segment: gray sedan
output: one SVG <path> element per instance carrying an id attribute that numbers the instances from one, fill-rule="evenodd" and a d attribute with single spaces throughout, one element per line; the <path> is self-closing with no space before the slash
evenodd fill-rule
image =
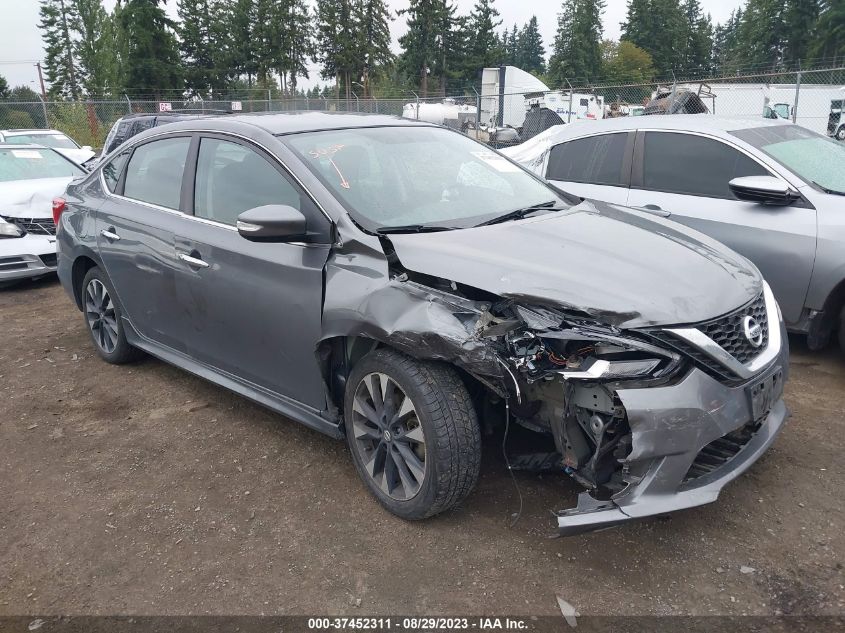
<path id="1" fill-rule="evenodd" d="M 126 363 L 144 351 L 243 395 L 319 431 L 347 440 L 357 471 L 378 502 L 401 518 L 422 519 L 455 506 L 472 490 L 479 473 L 482 425 L 505 434 L 517 423 L 534 432 L 547 453 L 537 462 L 572 477 L 586 488 L 575 509 L 558 513 L 559 530 L 570 534 L 710 502 L 770 446 L 788 415 L 782 396 L 789 361 L 783 326 L 772 292 L 748 261 L 711 239 L 651 214 L 580 200 L 558 191 L 501 155 L 459 133 L 425 123 L 378 116 L 311 113 L 236 116 L 176 123 L 133 137 L 57 201 L 59 278 L 82 315 L 98 354 L 109 363 Z"/>
<path id="2" fill-rule="evenodd" d="M 636 207 L 697 229 L 751 259 L 771 285 L 790 331 L 806 334 L 810 348 L 822 348 L 838 330 L 840 346 L 845 346 L 845 145 L 785 121 L 718 118 L 707 114 L 618 118 L 557 127 L 520 146 L 503 150 L 506 154 L 562 188 L 581 197 Z"/>

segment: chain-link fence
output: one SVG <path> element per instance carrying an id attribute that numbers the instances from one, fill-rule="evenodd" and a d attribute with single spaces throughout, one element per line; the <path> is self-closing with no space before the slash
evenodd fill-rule
<path id="1" fill-rule="evenodd" d="M 337 111 L 387 114 L 448 125 L 496 146 L 518 143 L 555 124 L 648 114 L 710 111 L 720 116 L 777 118 L 792 121 L 822 134 L 845 137 L 845 67 L 833 69 L 714 77 L 703 80 L 616 84 L 611 83 L 573 84 L 567 81 L 563 89 L 538 92 L 500 92 L 482 95 L 472 88 L 471 94 L 422 98 L 413 93 L 398 97 L 353 97 L 346 99 L 315 98 L 216 100 L 173 98 L 167 101 L 132 99 L 42 102 L 22 102 L 0 101 L 0 130 L 14 128 L 54 128 L 66 133 L 82 145 L 100 147 L 113 123 L 122 116 L 132 113 L 154 113 L 166 109 L 199 113 L 235 112 Z"/>

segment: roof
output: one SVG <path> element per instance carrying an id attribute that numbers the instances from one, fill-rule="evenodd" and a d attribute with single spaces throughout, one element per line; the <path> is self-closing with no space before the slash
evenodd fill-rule
<path id="1" fill-rule="evenodd" d="M 764 127 L 792 125 L 789 121 L 765 119 L 761 116 L 737 117 L 721 117 L 717 115 L 699 114 L 675 114 L 671 115 L 657 115 L 611 118 L 599 120 L 580 120 L 564 126 L 559 132 L 559 138 L 570 138 L 596 131 L 623 131 L 647 128 L 686 131 L 711 132 L 716 131 L 725 132 L 756 127 Z"/>
<path id="2" fill-rule="evenodd" d="M 268 112 L 228 115 L 217 117 L 221 122 L 232 123 L 241 123 L 260 128 L 273 135 L 350 128 L 389 126 L 430 126 L 432 124 L 388 115 L 360 113 L 311 111 L 294 111 L 290 112 Z"/>

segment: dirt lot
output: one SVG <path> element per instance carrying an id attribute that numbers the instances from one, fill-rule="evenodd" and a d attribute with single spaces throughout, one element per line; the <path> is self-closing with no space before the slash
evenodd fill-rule
<path id="1" fill-rule="evenodd" d="M 410 524 L 386 514 L 358 481 L 344 445 L 282 418 L 210 384 L 151 358 L 126 368 L 106 365 L 94 353 L 80 316 L 54 279 L 0 294 L 0 614 L 283 614 L 496 613 L 555 614 L 557 592 L 584 614 L 844 614 L 845 491 L 845 360 L 835 350 L 812 355 L 795 339 L 787 401 L 794 415 L 771 451 L 746 475 L 726 489 L 718 503 L 661 520 L 579 537 L 553 540 L 552 510 L 573 506 L 578 488 L 564 476 L 518 476 L 526 504 L 520 522 L 508 528 L 518 499 L 493 442 L 488 442 L 479 486 L 462 508 L 430 521 Z"/>

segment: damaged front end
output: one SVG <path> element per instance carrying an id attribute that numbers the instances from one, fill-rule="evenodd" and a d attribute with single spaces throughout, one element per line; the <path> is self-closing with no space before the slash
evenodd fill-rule
<path id="1" fill-rule="evenodd" d="M 559 533 L 566 535 L 608 527 L 636 518 L 661 514 L 714 501 L 723 486 L 743 471 L 766 450 L 787 416 L 781 396 L 787 361 L 782 324 L 768 286 L 756 301 L 756 315 L 767 324 L 768 337 L 765 344 L 740 371 L 737 359 L 723 363 L 723 374 L 712 369 L 726 352 L 709 348 L 690 349 L 692 327 L 681 330 L 654 326 L 627 328 L 603 322 L 589 309 L 543 305 L 522 296 L 502 296 L 442 278 L 413 272 L 403 267 L 385 239 L 382 253 L 367 249 L 336 256 L 328 266 L 324 327 L 328 336 L 353 337 L 391 346 L 420 359 L 448 361 L 482 384 L 489 404 L 507 402 L 507 410 L 521 426 L 553 438 L 556 454 L 540 455 L 543 467 L 565 472 L 585 488 L 575 509 L 558 512 Z M 372 260 L 365 267 L 362 260 L 383 254 L 383 276 L 370 274 L 362 285 L 360 271 L 373 269 Z M 764 387 L 766 402 L 755 408 L 751 393 Z M 744 305 L 731 319 L 752 308 Z"/>

